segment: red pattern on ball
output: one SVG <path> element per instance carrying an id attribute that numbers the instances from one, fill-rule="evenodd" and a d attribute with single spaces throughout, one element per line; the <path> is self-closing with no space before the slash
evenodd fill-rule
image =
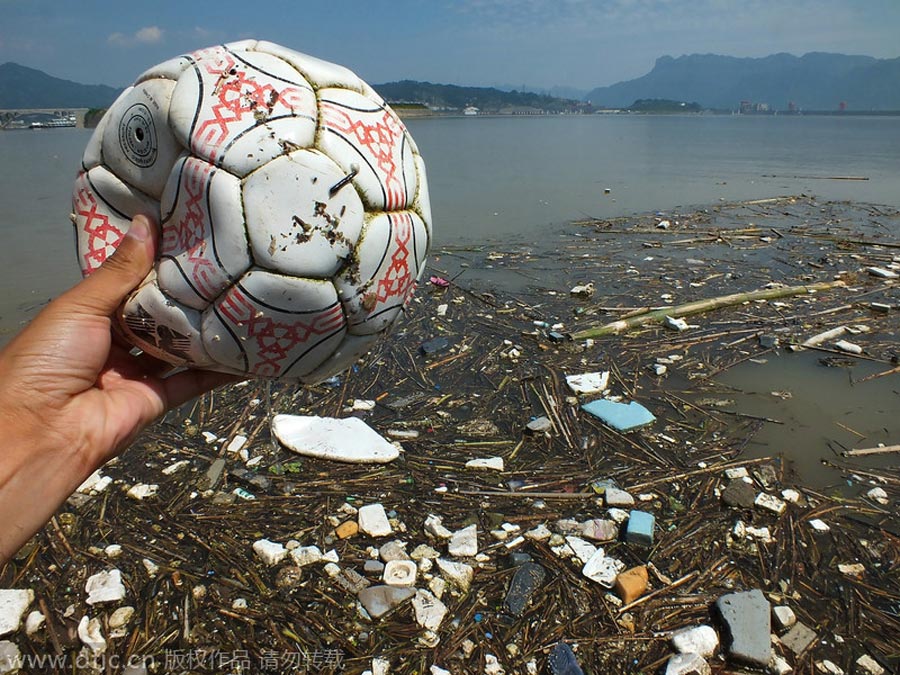
<path id="1" fill-rule="evenodd" d="M 212 119 L 206 119 L 195 129 L 191 140 L 192 150 L 201 153 L 206 147 L 210 160 L 216 161 L 232 133 L 232 127 L 239 125 L 243 128 L 248 126 L 247 115 L 253 116 L 251 127 L 257 122 L 256 115 L 262 113 L 266 118 L 270 117 L 277 107 L 281 106 L 285 115 L 293 113 L 294 109 L 302 106 L 302 91 L 295 87 L 287 86 L 278 91 L 271 84 L 261 85 L 247 72 L 248 68 L 223 51 L 215 55 L 221 58 L 202 58 L 200 63 L 207 73 L 218 77 L 213 93 L 216 101 L 211 107 Z"/>
<path id="2" fill-rule="evenodd" d="M 387 211 L 406 207 L 406 195 L 398 164 L 399 154 L 398 149 L 402 142 L 405 128 L 388 110 L 381 109 L 381 116 L 376 116 L 378 111 L 363 113 L 347 110 L 333 103 L 322 101 L 320 105 L 324 125 L 340 134 L 365 154 L 374 168 L 384 188 Z M 369 118 L 376 117 L 374 122 Z"/>
<path id="3" fill-rule="evenodd" d="M 96 199 L 91 191 L 87 188 L 82 187 L 77 190 L 75 202 L 77 216 L 84 219 L 83 231 L 88 235 L 87 248 L 83 256 L 82 273 L 87 276 L 97 269 L 116 249 L 124 237 L 124 232 L 118 228 L 112 223 L 107 215 L 99 212 Z"/>
<path id="4" fill-rule="evenodd" d="M 327 308 L 306 318 L 297 318 L 290 322 L 282 322 L 263 314 L 260 309 L 245 296 L 238 287 L 234 287 L 225 296 L 219 306 L 220 315 L 239 328 L 256 346 L 255 354 L 260 359 L 258 363 L 251 364 L 249 372 L 262 377 L 278 377 L 289 364 L 285 363 L 297 346 L 311 342 L 313 338 L 335 332 L 345 324 L 343 312 L 339 305 Z"/>

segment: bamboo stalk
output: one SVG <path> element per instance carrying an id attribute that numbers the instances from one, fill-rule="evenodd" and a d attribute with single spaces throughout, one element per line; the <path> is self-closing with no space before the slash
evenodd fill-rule
<path id="1" fill-rule="evenodd" d="M 677 318 L 705 312 L 724 307 L 737 305 L 749 301 L 774 299 L 805 294 L 811 292 L 828 290 L 845 286 L 843 280 L 806 285 L 759 290 L 750 292 L 731 294 L 651 311 L 625 319 L 586 329 L 573 334 L 571 338 L 578 340 L 599 337 L 612 334 L 617 334 L 653 322 L 663 321 L 667 316 Z"/>
<path id="2" fill-rule="evenodd" d="M 843 453 L 846 456 L 865 456 L 876 455 L 900 452 L 900 445 L 889 446 L 848 450 Z"/>

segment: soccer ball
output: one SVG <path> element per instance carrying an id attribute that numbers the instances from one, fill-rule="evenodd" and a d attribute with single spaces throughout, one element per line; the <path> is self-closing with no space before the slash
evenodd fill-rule
<path id="1" fill-rule="evenodd" d="M 84 276 L 95 270 L 117 247 L 136 213 L 156 215 L 163 233 L 157 262 L 140 287 L 123 302 L 118 317 L 120 330 L 139 349 L 172 364 L 263 377 L 317 382 L 351 366 L 399 317 L 422 273 L 431 238 L 431 214 L 423 160 L 405 126 L 373 89 L 349 70 L 268 42 L 248 40 L 205 49 L 164 62 L 147 71 L 113 103 L 88 143 L 74 187 L 73 212 L 79 262 Z"/>

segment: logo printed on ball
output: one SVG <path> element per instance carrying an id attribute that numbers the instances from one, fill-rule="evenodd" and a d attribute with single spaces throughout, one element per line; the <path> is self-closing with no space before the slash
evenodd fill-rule
<path id="1" fill-rule="evenodd" d="M 156 131 L 151 112 L 147 106 L 141 103 L 135 103 L 123 115 L 119 129 L 119 136 L 120 146 L 124 155 L 135 165 L 142 168 L 147 168 L 153 165 L 157 157 Z"/>

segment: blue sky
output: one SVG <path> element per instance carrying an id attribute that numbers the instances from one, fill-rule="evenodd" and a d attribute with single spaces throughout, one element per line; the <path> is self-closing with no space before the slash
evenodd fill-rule
<path id="1" fill-rule="evenodd" d="M 257 2 L 219 0 L 215 3 L 159 0 L 139 3 L 126 0 L 0 0 L 0 62 L 13 61 L 79 82 L 125 86 L 143 69 L 174 55 L 224 41 L 256 36 L 348 66 L 371 83 L 408 79 L 468 85 L 565 86 L 587 89 L 642 75 L 651 69 L 657 56 L 715 52 L 736 56 L 762 56 L 777 52 L 831 51 L 894 58 L 900 55 L 900 0 L 459 0 L 348 0 L 309 2 L 304 0 Z"/>

